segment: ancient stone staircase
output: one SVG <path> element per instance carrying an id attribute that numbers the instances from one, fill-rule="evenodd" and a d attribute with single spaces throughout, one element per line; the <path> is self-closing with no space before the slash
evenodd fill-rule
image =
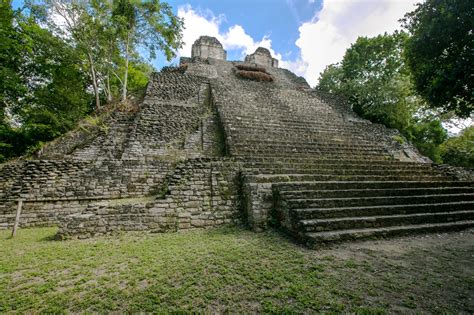
<path id="1" fill-rule="evenodd" d="M 132 123 L 135 113 L 125 112 L 114 111 L 108 119 L 106 127 L 103 128 L 98 135 L 92 142 L 87 144 L 82 147 L 78 148 L 72 153 L 71 157 L 75 159 L 86 160 L 92 160 L 98 157 L 102 159 L 120 159 L 126 147 L 127 141 L 131 132 Z"/>
<path id="2" fill-rule="evenodd" d="M 311 247 L 334 242 L 373 237 L 381 237 L 413 233 L 460 229 L 474 226 L 474 186 L 472 182 L 458 181 L 435 168 L 429 163 L 421 163 L 423 158 L 413 161 L 399 148 L 401 154 L 396 157 L 393 153 L 397 144 L 389 130 L 357 118 L 349 110 L 327 104 L 311 92 L 298 90 L 286 81 L 278 87 L 278 81 L 271 83 L 260 83 L 233 80 L 231 89 L 222 89 L 216 97 L 225 125 L 228 138 L 229 152 L 243 163 L 242 173 L 245 203 L 249 223 L 256 230 L 265 229 L 269 220 Z M 401 161 L 399 156 L 406 157 L 408 161 Z M 282 77 L 275 69 L 275 77 Z"/>
<path id="3" fill-rule="evenodd" d="M 275 205 L 278 218 L 285 229 L 300 240 L 313 247 L 324 243 L 349 240 L 379 236 L 401 235 L 418 232 L 434 232 L 472 227 L 474 218 L 474 188 L 471 183 L 465 182 L 427 180 L 423 181 L 414 181 L 415 175 L 412 181 L 360 181 L 306 182 L 279 184 L 274 186 Z"/>

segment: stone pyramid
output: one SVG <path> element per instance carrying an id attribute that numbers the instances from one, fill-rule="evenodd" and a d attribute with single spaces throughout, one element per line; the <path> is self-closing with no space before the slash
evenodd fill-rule
<path id="1" fill-rule="evenodd" d="M 136 110 L 116 110 L 102 116 L 101 121 L 73 131 L 51 143 L 34 159 L 22 159 L 0 166 L 0 228 L 9 228 L 13 225 L 18 202 L 22 200 L 21 226 L 59 225 L 58 238 L 74 237 L 83 238 L 122 231 L 139 231 L 162 232 L 244 223 L 257 232 L 275 225 L 311 247 L 339 241 L 469 228 L 474 226 L 474 175 L 468 170 L 434 164 L 401 138 L 399 133 L 358 117 L 344 102 L 312 90 L 303 78 L 281 68 L 266 48 L 259 48 L 243 61 L 227 62 L 225 50 L 216 38 L 203 36 L 194 43 L 191 58 L 181 58 L 179 67 L 168 67 L 152 75 L 144 100 Z"/>

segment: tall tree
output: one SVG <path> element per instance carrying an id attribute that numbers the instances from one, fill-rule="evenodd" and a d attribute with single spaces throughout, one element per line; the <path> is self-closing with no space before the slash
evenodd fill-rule
<path id="1" fill-rule="evenodd" d="M 100 24 L 101 20 L 96 15 L 91 4 L 95 2 L 84 0 L 72 0 L 68 1 L 60 0 L 41 0 L 37 1 L 31 0 L 27 0 L 26 5 L 34 16 L 47 26 L 55 35 L 59 36 L 65 41 L 69 42 L 84 54 L 86 63 L 89 73 L 95 97 L 95 104 L 96 108 L 100 108 L 101 104 L 100 97 L 100 85 L 98 72 L 99 64 L 102 60 L 100 54 L 103 50 L 101 41 L 102 37 L 100 32 L 103 28 Z"/>
<path id="2" fill-rule="evenodd" d="M 460 117 L 469 117 L 474 109 L 474 81 L 472 77 L 474 70 L 474 6 L 471 0 L 429 0 L 419 4 L 416 10 L 405 15 L 404 25 L 412 36 L 407 40 L 405 53 L 408 65 L 411 70 L 416 89 L 428 102 L 434 108 L 439 108 L 445 111 L 454 111 Z"/>
<path id="3" fill-rule="evenodd" d="M 359 37 L 355 43 L 347 50 L 341 63 L 327 67 L 322 74 L 317 89 L 342 96 L 346 99 L 358 114 L 374 122 L 383 124 L 390 128 L 396 128 L 409 140 L 413 142 L 421 152 L 436 161 L 440 161 L 438 146 L 446 137 L 446 133 L 438 119 L 427 115 L 423 99 L 416 94 L 410 79 L 408 70 L 403 57 L 403 49 L 407 34 L 402 32 L 380 35 L 373 38 Z"/>
<path id="4" fill-rule="evenodd" d="M 182 20 L 173 14 L 171 7 L 166 3 L 156 0 L 143 1 L 141 0 L 116 0 L 114 3 L 113 18 L 117 29 L 125 61 L 125 69 L 122 82 L 122 101 L 127 100 L 127 91 L 129 68 L 129 62 L 131 57 L 138 47 L 143 47 L 148 49 L 151 58 L 155 58 L 157 49 L 163 51 L 168 61 L 175 56 L 175 51 L 182 46 L 182 34 L 181 32 L 183 24 Z"/>
<path id="5" fill-rule="evenodd" d="M 73 127 L 76 122 L 90 109 L 90 95 L 86 92 L 87 81 L 80 64 L 80 57 L 77 50 L 62 39 L 36 24 L 33 18 L 25 16 L 18 11 L 14 11 L 9 7 L 1 7 L 2 16 L 11 16 L 9 23 L 0 30 L 0 35 L 4 40 L 0 41 L 0 57 L 6 62 L 1 64 L 0 73 L 2 85 L 1 91 L 2 115 L 8 113 L 0 125 L 0 160 L 23 154 L 27 150 L 35 148 L 43 142 L 51 140 Z"/>
<path id="6" fill-rule="evenodd" d="M 332 80 L 341 81 L 335 85 L 339 87 L 340 94 L 348 99 L 356 112 L 366 118 L 378 123 L 382 123 L 391 128 L 396 128 L 400 130 L 406 130 L 415 111 L 419 108 L 421 99 L 414 96 L 412 88 L 402 56 L 403 44 L 406 37 L 405 33 L 396 32 L 392 35 L 388 34 L 380 35 L 373 38 L 359 37 L 355 43 L 346 51 L 339 71 L 328 67 L 329 72 L 325 72 L 322 76 L 322 83 L 328 75 L 334 76 Z M 339 73 L 337 77 L 331 73 Z"/>
<path id="7" fill-rule="evenodd" d="M 23 63 L 22 57 L 24 52 L 31 50 L 31 41 L 24 37 L 15 22 L 15 18 L 19 12 L 14 12 L 11 6 L 11 1 L 7 0 L 0 0 L 0 125 L 5 123 L 5 111 L 20 97 L 26 94 L 27 91 L 25 83 L 21 75 L 21 67 Z"/>

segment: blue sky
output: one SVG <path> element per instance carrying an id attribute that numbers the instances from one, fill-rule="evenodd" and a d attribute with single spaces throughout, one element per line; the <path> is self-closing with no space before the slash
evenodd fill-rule
<path id="1" fill-rule="evenodd" d="M 177 13 L 178 7 L 189 5 L 197 12 L 205 16 L 213 15 L 217 17 L 222 16 L 221 29 L 227 29 L 233 25 L 240 25 L 244 27 L 247 34 L 256 39 L 260 39 L 268 35 L 272 40 L 272 45 L 275 50 L 294 58 L 298 48 L 294 45 L 298 37 L 298 27 L 304 22 L 311 20 L 322 7 L 322 0 L 309 1 L 307 0 L 246 0 L 193 0 L 189 1 L 175 0 L 168 3 L 174 7 Z M 229 51 L 229 59 L 237 59 L 241 56 L 235 51 Z"/>
<path id="2" fill-rule="evenodd" d="M 240 60 L 260 46 L 270 49 L 273 56 L 280 60 L 280 67 L 286 68 L 306 78 L 310 85 L 316 85 L 320 74 L 327 65 L 338 62 L 342 59 L 345 51 L 359 36 L 374 36 L 386 32 L 391 32 L 401 27 L 398 21 L 405 13 L 414 10 L 414 4 L 423 0 L 222 0 L 167 0 L 177 15 L 184 19 L 185 25 L 183 36 L 185 46 L 177 52 L 179 56 L 190 56 L 192 43 L 201 35 L 210 35 L 218 38 L 226 49 L 230 60 Z M 163 55 L 159 55 L 152 62 L 157 69 L 168 64 Z M 24 0 L 13 0 L 14 7 L 20 6 Z M 176 58 L 172 63 L 178 63 Z"/>

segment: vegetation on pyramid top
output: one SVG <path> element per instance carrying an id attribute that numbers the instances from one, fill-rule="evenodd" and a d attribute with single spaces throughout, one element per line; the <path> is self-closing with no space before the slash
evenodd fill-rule
<path id="1" fill-rule="evenodd" d="M 251 80 L 258 81 L 273 82 L 273 77 L 270 75 L 266 73 L 256 71 L 236 70 L 235 73 L 238 77 Z"/>
<path id="2" fill-rule="evenodd" d="M 252 71 L 266 73 L 267 73 L 266 69 L 263 67 L 255 65 L 239 64 L 234 66 L 239 70 L 250 71 Z"/>

